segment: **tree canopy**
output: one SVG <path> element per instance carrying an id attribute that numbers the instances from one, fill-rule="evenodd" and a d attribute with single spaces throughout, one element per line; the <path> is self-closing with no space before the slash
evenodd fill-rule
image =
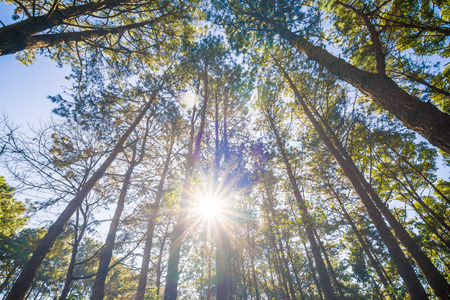
<path id="1" fill-rule="evenodd" d="M 306 299 L 450 299 L 450 123 L 449 58 L 450 7 L 445 1 L 299 0 L 130 1 L 112 0 L 78 1 L 4 1 L 14 7 L 13 23 L 0 28 L 0 56 L 14 54 L 25 64 L 31 64 L 36 55 L 47 55 L 57 64 L 71 66 L 70 85 L 64 94 L 49 94 L 49 100 L 56 104 L 55 119 L 26 134 L 5 119 L 0 137 L 0 157 L 5 175 L 0 178 L 0 295 L 8 300 L 35 299 Z"/>

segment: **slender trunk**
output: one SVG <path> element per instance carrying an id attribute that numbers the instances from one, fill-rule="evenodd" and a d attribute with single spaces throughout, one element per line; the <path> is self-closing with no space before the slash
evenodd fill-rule
<path id="1" fill-rule="evenodd" d="M 349 172 L 353 173 L 356 178 L 353 180 L 358 180 L 367 193 L 386 219 L 394 231 L 396 236 L 405 247 L 407 251 L 419 267 L 436 295 L 443 300 L 450 300 L 450 285 L 447 280 L 420 248 L 418 244 L 411 236 L 404 227 L 395 217 L 384 202 L 375 191 L 371 185 L 367 181 L 362 173 L 356 166 L 352 159 L 334 134 L 331 134 L 331 136 L 346 163 Z M 331 132 L 326 122 L 323 122 L 327 129 Z"/>
<path id="2" fill-rule="evenodd" d="M 63 289 L 59 298 L 59 300 L 65 300 L 69 293 L 71 284 L 73 280 L 73 272 L 75 267 L 76 257 L 78 252 L 78 248 L 87 226 L 87 217 L 83 215 L 84 220 L 79 232 L 78 233 L 79 219 L 79 208 L 76 214 L 76 222 L 75 227 L 74 242 L 70 261 Z"/>
<path id="3" fill-rule="evenodd" d="M 145 241 L 144 251 L 142 259 L 141 268 L 138 286 L 136 294 L 136 300 L 143 300 L 145 296 L 149 264 L 150 260 L 150 256 L 156 220 L 160 207 L 160 203 L 164 193 L 164 184 L 166 176 L 168 171 L 171 158 L 172 154 L 172 150 L 175 138 L 175 134 L 173 131 L 167 155 L 165 160 L 163 170 L 160 179 L 157 191 L 155 196 L 155 200 L 150 214 L 148 218 L 147 227 L 147 231 Z"/>
<path id="4" fill-rule="evenodd" d="M 283 290 L 285 297 L 285 298 L 290 299 L 289 289 L 288 288 L 286 279 L 284 275 L 284 268 L 282 265 L 281 260 L 280 253 L 277 246 L 273 227 L 270 218 L 270 216 L 267 216 L 267 219 L 269 227 L 271 244 L 272 244 L 272 248 L 274 251 L 275 265 L 278 275 L 279 283 Z"/>
<path id="5" fill-rule="evenodd" d="M 435 106 L 429 102 L 422 101 L 416 97 L 409 94 L 399 87 L 393 80 L 382 74 L 375 74 L 359 69 L 343 60 L 334 56 L 321 47 L 314 45 L 306 39 L 293 33 L 286 28 L 278 24 L 272 20 L 261 17 L 259 18 L 267 24 L 295 48 L 306 55 L 310 59 L 318 63 L 327 69 L 330 73 L 347 82 L 363 93 L 369 96 L 379 105 L 395 116 L 408 128 L 420 134 L 432 144 L 450 154 L 450 116 L 440 110 Z"/>
<path id="6" fill-rule="evenodd" d="M 336 148 L 319 123 L 312 114 L 305 101 L 285 70 L 280 68 L 288 82 L 294 92 L 296 98 L 302 107 L 305 113 L 313 125 L 322 141 L 323 141 L 331 154 L 339 165 L 359 196 L 367 211 L 380 236 L 387 247 L 395 263 L 412 299 L 429 299 L 413 268 L 405 256 L 397 241 L 387 225 L 384 221 L 383 217 L 375 205 L 364 186 L 360 183 L 360 179 L 357 175 L 352 167 L 351 161 L 346 160 Z"/>
<path id="7" fill-rule="evenodd" d="M 334 282 L 335 282 L 335 286 L 338 291 L 340 299 L 345 299 L 345 297 L 340 285 L 339 280 L 338 282 L 337 277 L 333 267 L 327 253 L 325 248 L 321 240 L 318 235 L 316 230 L 314 228 L 314 232 L 319 245 L 319 249 L 321 250 L 323 254 L 328 267 L 329 272 Z"/>
<path id="8" fill-rule="evenodd" d="M 406 192 L 416 201 L 419 203 L 428 214 L 431 219 L 438 224 L 443 227 L 446 231 L 443 230 L 444 233 L 448 235 L 450 232 L 450 227 L 443 218 L 442 218 L 430 207 L 423 201 L 421 197 L 417 192 L 409 178 L 402 167 L 400 165 L 399 167 L 403 176 L 404 180 L 399 179 L 394 171 L 385 163 L 380 159 L 377 161 L 382 164 L 385 168 L 387 170 L 391 173 L 392 177 L 399 185 L 403 187 Z M 424 217 L 417 206 L 413 203 L 412 199 L 410 199 L 407 201 L 414 210 L 420 215 L 424 222 L 428 223 L 425 216 Z M 430 224 L 430 230 L 433 230 Z M 404 183 L 407 182 L 408 186 Z M 403 196 L 408 199 L 404 194 Z"/>
<path id="9" fill-rule="evenodd" d="M 419 267 L 436 295 L 441 299 L 446 300 L 450 300 L 450 285 L 442 274 L 420 248 L 418 244 L 410 235 L 399 221 L 395 217 L 373 188 L 367 181 L 362 173 L 356 166 L 352 159 L 341 143 L 334 134 L 332 130 L 319 114 L 316 112 L 322 120 L 325 127 L 328 131 L 337 148 L 333 146 L 331 141 L 325 133 L 323 129 L 311 113 L 306 103 L 285 71 L 283 71 L 299 101 L 304 108 L 314 126 L 325 143 L 331 152 L 333 152 L 337 155 L 332 154 L 337 161 L 348 178 L 356 189 L 355 185 L 358 185 L 361 193 L 372 199 L 368 202 L 374 203 L 381 212 L 393 229 L 397 237 L 405 247 L 407 251 Z M 412 282 L 407 283 L 404 277 L 406 285 L 417 289 L 418 280 L 416 275 L 416 279 L 411 278 Z M 396 265 L 399 269 L 400 274 L 402 274 L 404 265 Z M 412 295 L 419 295 L 419 291 L 415 291 Z M 425 297 L 425 290 L 421 296 Z"/>
<path id="10" fill-rule="evenodd" d="M 344 206 L 339 196 L 333 187 L 327 182 L 327 184 L 334 197 L 338 202 L 342 212 L 342 214 L 346 220 L 349 224 L 355 234 L 355 235 L 363 250 L 367 256 L 373 268 L 374 268 L 386 291 L 392 299 L 396 299 L 396 295 L 392 293 L 392 285 L 389 283 L 384 271 L 381 266 L 371 253 L 369 246 L 366 242 L 350 216 Z"/>
<path id="11" fill-rule="evenodd" d="M 275 239 L 278 243 L 280 263 L 283 277 L 289 288 L 288 290 L 291 299 L 296 299 L 295 290 L 293 286 L 292 277 L 290 271 L 289 265 L 285 256 L 285 252 L 283 244 L 280 237 L 278 238 L 280 234 L 278 231 L 279 226 L 278 225 L 276 213 L 274 207 L 273 199 L 273 195 L 269 193 L 269 192 L 266 186 L 266 190 L 268 194 L 268 199 L 267 208 L 270 213 L 269 219 L 274 220 L 275 224 L 275 228 L 271 229 L 275 232 Z"/>
<path id="12" fill-rule="evenodd" d="M 230 251 L 231 247 L 230 242 L 228 226 L 227 222 L 216 222 L 216 237 L 217 235 L 216 244 L 216 275 L 217 279 L 216 298 L 218 300 L 227 300 L 231 295 L 231 282 L 230 274 L 231 266 Z M 214 172 L 214 189 L 217 194 L 224 194 L 218 190 L 222 188 L 228 188 L 225 186 L 219 185 L 219 178 L 218 174 L 220 167 L 220 162 L 222 153 L 227 153 L 226 147 L 221 148 L 219 138 L 219 117 L 218 96 L 215 99 L 215 143 Z M 229 204 L 227 203 L 221 203 L 224 211 L 228 211 Z M 226 128 L 224 128 L 224 134 L 223 143 L 227 142 Z M 228 162 L 228 157 L 227 156 L 224 161 L 225 166 Z M 207 90 L 207 80 L 205 83 L 205 90 Z M 222 199 L 223 202 L 228 201 L 228 199 Z M 226 183 L 226 177 L 222 180 Z"/>
<path id="13" fill-rule="evenodd" d="M 303 293 L 302 284 L 302 283 L 298 275 L 298 272 L 296 267 L 291 253 L 291 249 L 289 245 L 289 243 L 287 243 L 287 250 L 289 261 L 292 266 L 292 270 L 294 274 L 295 279 L 297 283 L 298 290 L 300 295 L 300 299 L 303 300 L 305 299 L 305 297 Z"/>
<path id="14" fill-rule="evenodd" d="M 382 141 L 380 141 L 385 143 L 391 151 L 393 151 L 395 155 L 403 161 L 413 170 L 434 190 L 438 195 L 442 197 L 442 198 L 446 203 L 450 205 L 450 199 L 439 189 L 429 180 L 425 174 L 424 174 L 419 170 L 407 159 L 396 150 L 393 146 L 388 143 Z"/>
<path id="15" fill-rule="evenodd" d="M 186 171 L 185 180 L 181 197 L 178 219 L 174 227 L 172 234 L 172 239 L 169 251 L 168 271 L 167 273 L 164 300 L 176 300 L 179 276 L 179 264 L 181 248 L 185 233 L 190 199 L 191 179 L 193 172 L 194 164 L 198 161 L 205 123 L 207 106 L 208 102 L 206 97 L 201 113 L 201 121 L 199 131 L 195 143 L 194 151 L 192 151 L 194 140 L 194 128 L 195 106 L 194 108 L 191 120 L 191 124 L 190 143 L 188 151 L 188 155 L 186 165 Z"/>
<path id="16" fill-rule="evenodd" d="M 247 235 L 247 242 L 249 246 L 249 253 L 251 266 L 252 272 L 252 276 L 255 288 L 255 292 L 256 300 L 260 300 L 260 296 L 259 292 L 258 283 L 256 275 L 256 273 L 254 261 L 254 252 L 253 248 L 255 244 L 254 243 L 250 243 L 250 241 L 249 232 Z"/>
<path id="17" fill-rule="evenodd" d="M 312 260 L 306 245 L 304 242 L 303 244 L 305 251 L 306 256 L 310 267 L 312 277 L 315 284 L 317 288 L 319 298 L 322 300 L 323 300 L 321 285 L 320 286 L 319 281 L 316 275 L 316 271 L 313 264 Z"/>
<path id="18" fill-rule="evenodd" d="M 115 244 L 116 233 L 119 226 L 120 220 L 124 207 L 126 195 L 129 185 L 132 173 L 136 164 L 134 160 L 135 150 L 134 148 L 133 155 L 133 159 L 128 168 L 125 175 L 122 186 L 117 205 L 114 215 L 112 219 L 107 237 L 101 254 L 99 264 L 96 275 L 92 291 L 91 300 L 103 300 L 105 293 L 105 285 L 106 279 L 109 269 L 109 265 L 111 261 L 113 253 L 113 249 Z"/>
<path id="19" fill-rule="evenodd" d="M 170 221 L 168 221 L 167 227 L 166 227 L 163 239 L 162 239 L 159 251 L 158 259 L 156 267 L 156 295 L 159 296 L 160 292 L 161 279 L 162 271 L 162 267 L 163 253 L 165 246 L 166 241 L 168 237 L 168 233 Z"/>
<path id="20" fill-rule="evenodd" d="M 336 299 L 336 296 L 333 290 L 329 276 L 318 246 L 313 231 L 313 225 L 307 208 L 307 204 L 304 200 L 300 192 L 300 190 L 285 151 L 283 143 L 276 129 L 272 116 L 267 114 L 271 129 L 275 136 L 277 145 L 279 149 L 285 165 L 286 171 L 294 193 L 294 195 L 299 207 L 301 216 L 303 221 L 307 237 L 310 243 L 311 249 L 318 273 L 319 273 L 320 283 L 326 299 Z"/>
<path id="21" fill-rule="evenodd" d="M 216 298 L 218 300 L 227 300 L 228 298 L 230 287 L 230 280 L 229 275 L 230 261 L 229 257 L 230 249 L 230 240 L 228 235 L 227 224 L 223 224 L 217 221 L 216 228 L 216 266 L 216 279 L 217 277 Z"/>
<path id="22" fill-rule="evenodd" d="M 49 228 L 46 234 L 42 239 L 27 264 L 22 271 L 5 300 L 22 300 L 25 296 L 32 282 L 37 271 L 59 235 L 61 234 L 65 225 L 80 206 L 83 200 L 91 190 L 99 179 L 103 176 L 106 170 L 115 159 L 122 149 L 125 142 L 140 122 L 156 98 L 158 90 L 156 90 L 142 109 L 135 120 L 117 142 L 110 154 L 96 172 L 90 178 L 83 187 L 71 201 L 53 224 Z"/>
<path id="23" fill-rule="evenodd" d="M 17 262 L 17 264 L 13 266 L 9 272 L 7 274 L 0 287 L 0 292 L 2 292 L 6 287 L 8 285 L 14 274 L 18 268 L 19 264 Z"/>

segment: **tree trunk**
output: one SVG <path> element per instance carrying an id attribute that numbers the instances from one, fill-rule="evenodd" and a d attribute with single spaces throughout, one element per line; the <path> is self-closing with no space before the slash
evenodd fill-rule
<path id="1" fill-rule="evenodd" d="M 321 240 L 318 235 L 316 230 L 314 228 L 314 232 L 319 245 L 319 248 L 322 252 L 324 256 L 326 263 L 328 267 L 329 273 L 330 273 L 332 278 L 335 283 L 335 286 L 338 291 L 340 299 L 345 299 L 345 297 L 340 285 L 339 280 L 338 282 L 337 277 L 333 267 L 327 253 L 325 248 Z"/>
<path id="2" fill-rule="evenodd" d="M 395 263 L 412 299 L 429 299 L 413 268 L 405 256 L 397 241 L 384 220 L 380 212 L 375 205 L 364 186 L 360 182 L 358 177 L 351 166 L 351 162 L 344 159 L 329 138 L 322 127 L 312 114 L 305 101 L 291 79 L 283 68 L 279 67 L 294 92 L 296 98 L 302 107 L 305 113 L 313 125 L 319 136 L 325 144 L 331 154 L 339 165 L 359 196 L 367 211 L 380 236 L 387 247 Z"/>
<path id="3" fill-rule="evenodd" d="M 280 36 L 291 44 L 294 48 L 303 53 L 310 59 L 318 63 L 327 69 L 330 73 L 347 82 L 363 93 L 372 98 L 376 103 L 399 119 L 406 127 L 420 134 L 435 146 L 450 154 L 450 116 L 439 109 L 431 103 L 422 101 L 416 97 L 409 94 L 402 89 L 391 79 L 386 76 L 372 73 L 359 69 L 343 60 L 334 56 L 321 47 L 314 45 L 306 39 L 299 36 L 293 33 L 286 28 L 269 19 L 262 18 L 260 19 L 273 28 Z"/>
<path id="4" fill-rule="evenodd" d="M 188 155 L 186 165 L 185 181 L 183 185 L 183 189 L 180 202 L 180 207 L 177 221 L 172 232 L 172 239 L 169 252 L 168 270 L 166 278 L 166 282 L 164 300 L 176 300 L 177 296 L 177 292 L 179 275 L 179 262 L 181 249 L 181 245 L 183 241 L 186 229 L 188 212 L 188 208 L 190 200 L 191 179 L 193 172 L 194 165 L 199 157 L 201 144 L 205 123 L 207 104 L 208 102 L 206 97 L 201 112 L 201 121 L 199 131 L 195 143 L 195 149 L 192 151 L 194 140 L 194 128 L 195 106 L 194 108 L 191 120 L 190 145 L 189 144 Z"/>
<path id="5" fill-rule="evenodd" d="M 163 249 L 164 251 L 166 241 L 168 237 L 168 231 L 170 223 L 170 219 L 168 222 L 168 224 L 165 230 L 164 236 L 161 243 L 159 251 L 158 259 L 156 267 L 156 295 L 159 296 L 160 292 L 161 279 L 162 271 Z"/>
<path id="6" fill-rule="evenodd" d="M 371 252 L 368 245 L 354 223 L 352 219 L 345 208 L 339 196 L 333 187 L 327 182 L 326 183 L 334 197 L 338 202 L 342 212 L 342 214 L 345 219 L 349 224 L 355 234 L 355 235 L 363 250 L 367 256 L 373 268 L 374 268 L 386 291 L 392 299 L 396 299 L 396 295 L 391 292 L 391 285 L 385 275 L 385 271 L 382 268 L 378 262 L 374 257 Z"/>
<path id="7" fill-rule="evenodd" d="M 76 258 L 78 251 L 79 244 L 81 241 L 87 226 L 87 217 L 83 215 L 84 219 L 79 233 L 78 234 L 79 218 L 79 209 L 77 210 L 76 219 L 74 242 L 71 257 L 63 289 L 59 298 L 59 300 L 65 300 L 69 293 L 71 284 L 73 280 L 73 273 L 75 266 Z"/>
<path id="8" fill-rule="evenodd" d="M 172 154 L 172 150 L 175 138 L 175 132 L 172 132 L 172 135 L 166 158 L 164 164 L 163 170 L 160 179 L 157 191 L 155 197 L 155 201 L 152 206 L 152 210 L 148 220 L 147 227 L 147 231 L 145 241 L 144 252 L 143 254 L 138 286 L 136 294 L 136 300 L 143 300 L 145 296 L 146 285 L 147 283 L 148 269 L 150 260 L 150 256 L 152 245 L 154 230 L 156 221 L 160 206 L 160 202 L 163 196 L 164 190 L 163 191 L 166 175 L 168 171 L 171 158 Z"/>
<path id="9" fill-rule="evenodd" d="M 20 51 L 24 49 L 33 49 L 47 47 L 52 47 L 66 43 L 73 42 L 80 42 L 84 41 L 114 34 L 121 34 L 129 30 L 134 29 L 148 25 L 152 25 L 163 18 L 156 18 L 158 19 L 149 20 L 142 22 L 126 25 L 109 28 L 102 28 L 93 30 L 85 31 L 71 32 L 67 32 L 52 34 L 48 34 L 36 35 L 32 36 L 27 39 L 25 47 L 21 50 L 20 47 L 15 47 L 15 49 L 7 51 L 4 53 L 0 52 L 0 55 L 7 54 L 11 54 Z M 0 45 L 1 48 L 1 42 Z"/>
<path id="10" fill-rule="evenodd" d="M 120 138 L 110 154 L 96 172 L 90 178 L 83 187 L 69 203 L 65 209 L 58 218 L 49 228 L 46 234 L 42 239 L 27 264 L 22 271 L 5 300 L 22 300 L 25 296 L 30 286 L 37 271 L 59 235 L 61 234 L 65 225 L 80 206 L 83 200 L 91 190 L 99 179 L 103 176 L 106 170 L 115 159 L 122 149 L 125 142 L 140 122 L 156 98 L 158 90 L 156 90 L 142 109 L 135 120 Z"/>
<path id="11" fill-rule="evenodd" d="M 112 8 L 130 2 L 125 0 L 106 0 L 101 2 L 82 4 L 83 5 L 72 6 L 59 10 L 57 8 L 45 15 L 29 18 L 23 21 L 0 28 L 0 55 L 11 54 L 27 48 L 27 46 L 37 42 L 32 39 L 35 34 L 62 24 L 66 23 L 71 20 L 87 14 L 106 9 Z"/>
<path id="12" fill-rule="evenodd" d="M 109 265 L 111 261 L 113 253 L 113 249 L 115 244 L 116 233 L 119 226 L 120 220 L 124 207 L 126 195 L 129 185 L 132 173 L 136 165 L 135 159 L 136 149 L 135 147 L 133 150 L 133 158 L 125 174 L 116 209 L 110 225 L 109 231 L 101 254 L 99 264 L 94 282 L 92 291 L 91 300 L 103 300 L 105 293 L 105 285 L 106 279 L 109 269 Z"/>
<path id="13" fill-rule="evenodd" d="M 271 129 L 275 136 L 277 145 L 279 149 L 285 165 L 286 171 L 294 193 L 295 198 L 298 204 L 308 239 L 310 243 L 311 249 L 318 273 L 319 273 L 320 283 L 326 299 L 337 299 L 332 287 L 330 278 L 328 274 L 316 240 L 314 236 L 311 218 L 307 209 L 307 205 L 302 196 L 289 161 L 285 152 L 283 143 L 277 131 L 272 117 L 267 113 L 266 115 L 269 121 Z"/>
<path id="14" fill-rule="evenodd" d="M 322 291 L 321 286 L 318 279 L 316 275 L 316 271 L 310 255 L 306 245 L 307 244 L 303 242 L 303 244 L 306 256 L 311 270 L 311 274 L 314 282 L 317 288 L 318 294 L 320 299 L 323 300 Z"/>

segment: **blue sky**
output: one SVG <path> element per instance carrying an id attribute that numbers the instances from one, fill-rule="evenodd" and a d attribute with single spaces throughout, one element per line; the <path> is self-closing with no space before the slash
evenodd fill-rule
<path id="1" fill-rule="evenodd" d="M 64 86 L 68 86 L 68 81 L 64 78 L 70 74 L 70 67 L 58 68 L 56 64 L 46 57 L 38 56 L 36 60 L 31 65 L 27 66 L 16 60 L 15 55 L 5 55 L 0 57 L 0 113 L 6 114 L 13 123 L 24 127 L 28 124 L 38 124 L 40 119 L 49 119 L 54 106 L 46 96 L 55 95 L 64 91 Z M 4 3 L 0 3 L 0 20 L 6 25 L 13 22 L 11 16 L 13 13 L 12 5 L 8 5 Z"/>

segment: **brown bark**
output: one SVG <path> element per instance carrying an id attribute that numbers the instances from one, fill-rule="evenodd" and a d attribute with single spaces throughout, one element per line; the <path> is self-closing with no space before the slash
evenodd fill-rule
<path id="1" fill-rule="evenodd" d="M 283 143 L 276 129 L 272 116 L 268 112 L 266 115 L 270 124 L 271 129 L 275 136 L 277 145 L 279 149 L 285 165 L 286 171 L 294 193 L 295 198 L 298 204 L 308 240 L 309 240 L 313 257 L 319 274 L 320 282 L 322 288 L 326 299 L 337 299 L 332 287 L 330 279 L 326 269 L 326 267 L 322 257 L 313 232 L 313 225 L 311 221 L 311 217 L 307 209 L 307 205 L 302 196 L 289 161 L 285 152 Z"/>
<path id="2" fill-rule="evenodd" d="M 51 47 L 71 42 L 80 42 L 84 41 L 114 34 L 119 34 L 130 30 L 149 25 L 152 25 L 163 18 L 158 18 L 156 19 L 150 20 L 137 23 L 114 27 L 112 28 L 103 28 L 92 30 L 86 31 L 70 32 L 66 32 L 54 34 L 49 34 L 35 35 L 28 38 L 26 45 L 23 49 L 31 49 L 47 47 Z M 5 52 L 4 54 L 10 54 L 23 50 L 15 48 L 14 52 Z M 0 55 L 3 55 L 1 51 Z"/>
<path id="3" fill-rule="evenodd" d="M 386 291 L 392 299 L 396 299 L 395 294 L 392 293 L 391 289 L 391 285 L 388 281 L 387 277 L 385 276 L 385 272 L 372 254 L 368 245 L 360 232 L 357 228 L 344 206 L 339 195 L 333 187 L 327 182 L 326 183 L 332 193 L 334 197 L 338 202 L 342 212 L 342 214 L 351 227 L 355 235 L 363 250 L 367 256 L 372 266 L 375 270 Z"/>
<path id="4" fill-rule="evenodd" d="M 335 286 L 338 291 L 340 299 L 345 299 L 345 297 L 340 285 L 333 267 L 326 251 L 326 249 L 323 243 L 318 235 L 316 230 L 314 230 L 314 233 L 318 242 L 320 250 L 321 250 L 324 256 L 330 274 L 335 284 Z"/>
<path id="5" fill-rule="evenodd" d="M 319 297 L 322 300 L 323 300 L 322 291 L 321 286 L 318 279 L 316 275 L 316 271 L 310 255 L 306 245 L 304 242 L 303 244 L 305 252 L 311 272 L 312 277 L 315 284 L 317 288 Z"/>
<path id="6" fill-rule="evenodd" d="M 286 28 L 269 19 L 258 16 L 261 20 L 267 24 L 283 38 L 299 51 L 303 53 L 310 59 L 318 63 L 327 69 L 332 74 L 354 86 L 358 90 L 372 98 L 376 103 L 396 117 L 408 128 L 420 134 L 432 144 L 450 154 L 450 116 L 440 110 L 435 106 L 428 102 L 424 102 L 401 89 L 393 80 L 383 75 L 370 73 L 362 70 L 331 54 L 324 49 L 293 33 Z"/>
<path id="7" fill-rule="evenodd" d="M 142 259 L 141 268 L 138 286 L 136 294 L 136 300 L 142 300 L 144 299 L 147 281 L 148 271 L 154 231 L 157 216 L 159 211 L 161 199 L 162 199 L 164 191 L 163 189 L 166 176 L 168 171 L 171 158 L 172 154 L 172 149 L 174 142 L 175 138 L 175 134 L 173 131 L 167 155 L 165 160 L 163 170 L 160 179 L 157 191 L 155 196 L 155 200 L 152 206 L 152 210 L 147 223 L 147 231 L 145 240 L 144 251 Z"/>
<path id="8" fill-rule="evenodd" d="M 166 282 L 164 300 L 176 300 L 177 296 L 177 292 L 179 275 L 179 262 L 181 249 L 181 245 L 183 241 L 186 229 L 188 212 L 188 207 L 190 200 L 190 193 L 191 179 L 195 163 L 199 157 L 202 138 L 205 125 L 206 111 L 208 102 L 206 97 L 202 108 L 200 128 L 195 141 L 195 147 L 193 151 L 194 137 L 194 124 L 195 108 L 194 108 L 191 120 L 191 124 L 190 143 L 188 151 L 188 155 L 186 165 L 185 181 L 183 185 L 183 189 L 181 197 L 178 219 L 174 227 L 172 234 L 172 239 L 169 252 L 168 270 L 166 278 Z"/>
<path id="9" fill-rule="evenodd" d="M 80 209 L 77 209 L 76 220 L 74 236 L 74 240 L 71 257 L 63 289 L 59 298 L 59 300 L 65 300 L 69 293 L 71 284 L 74 279 L 73 276 L 73 272 L 75 267 L 77 252 L 78 254 L 78 248 L 85 231 L 87 227 L 87 216 L 83 214 L 83 223 L 79 230 L 79 213 Z"/>
<path id="10" fill-rule="evenodd" d="M 362 183 L 352 167 L 351 161 L 346 160 L 334 145 L 320 124 L 313 115 L 302 96 L 285 70 L 279 66 L 294 93 L 297 100 L 302 107 L 305 113 L 331 154 L 337 162 L 352 185 L 360 198 L 368 213 L 380 236 L 387 247 L 395 263 L 412 299 L 429 299 L 414 270 L 404 254 L 397 241 L 387 225 L 384 221 L 383 217 Z"/>
<path id="11" fill-rule="evenodd" d="M 273 199 L 273 195 L 268 191 L 267 186 L 266 189 L 268 196 L 266 207 L 268 211 L 268 220 L 270 225 L 273 219 L 276 227 L 269 230 L 274 233 L 274 238 L 278 243 L 279 253 L 278 257 L 279 257 L 281 272 L 285 282 L 287 283 L 289 289 L 288 289 L 291 299 L 296 299 L 295 290 L 293 286 L 293 282 L 292 277 L 290 271 L 289 265 L 285 256 L 285 250 L 282 242 L 280 236 L 280 232 L 278 231 L 279 225 L 274 207 Z"/>
<path id="12" fill-rule="evenodd" d="M 25 49 L 30 42 L 33 35 L 56 26 L 64 24 L 83 15 L 96 12 L 105 9 L 110 9 L 130 2 L 129 1 L 123 0 L 105 0 L 105 1 L 89 3 L 75 6 L 70 6 L 60 10 L 57 9 L 48 14 L 36 17 L 29 18 L 23 21 L 0 28 L 0 55 L 10 54 Z"/>
<path id="13" fill-rule="evenodd" d="M 136 147 L 133 150 L 133 158 L 129 165 L 124 178 L 117 205 L 114 215 L 112 219 L 106 240 L 104 244 L 103 249 L 100 256 L 99 265 L 97 270 L 95 279 L 92 290 L 91 300 L 102 300 L 105 295 L 105 285 L 106 279 L 109 269 L 109 265 L 111 261 L 113 253 L 113 249 L 115 244 L 116 233 L 119 226 L 121 216 L 124 208 L 126 195 L 128 190 L 132 173 L 134 169 L 137 164 L 134 159 L 136 152 Z"/>
<path id="14" fill-rule="evenodd" d="M 158 295 L 159 297 L 160 291 L 161 280 L 162 270 L 163 250 L 164 250 L 166 241 L 168 237 L 168 233 L 170 222 L 169 220 L 167 226 L 168 227 L 166 227 L 159 250 L 158 261 L 157 260 L 156 271 L 156 295 Z"/>
<path id="15" fill-rule="evenodd" d="M 22 300 L 25 296 L 32 283 L 34 276 L 59 235 L 61 234 L 65 225 L 80 206 L 83 200 L 91 190 L 99 179 L 103 176 L 106 170 L 115 159 L 122 149 L 125 142 L 140 122 L 156 98 L 158 90 L 156 90 L 142 109 L 135 120 L 120 138 L 110 154 L 99 168 L 89 179 L 83 187 L 71 201 L 53 224 L 49 228 L 46 234 L 42 239 L 27 264 L 22 271 L 5 300 Z"/>
<path id="16" fill-rule="evenodd" d="M 450 300 L 450 285 L 442 274 L 420 248 L 419 244 L 415 241 L 400 222 L 395 217 L 384 202 L 375 191 L 370 183 L 368 183 L 364 176 L 356 166 L 352 159 L 344 148 L 342 144 L 336 137 L 329 127 L 327 123 L 323 122 L 324 125 L 329 132 L 340 154 L 337 154 L 343 162 L 347 171 L 341 166 L 345 174 L 350 173 L 353 178 L 348 180 L 353 181 L 358 181 L 364 191 L 371 199 L 376 206 L 386 219 L 394 231 L 396 236 L 405 247 L 407 251 L 419 267 L 436 295 L 441 299 Z M 325 134 L 325 138 L 328 138 L 325 133 L 321 130 Z"/>

